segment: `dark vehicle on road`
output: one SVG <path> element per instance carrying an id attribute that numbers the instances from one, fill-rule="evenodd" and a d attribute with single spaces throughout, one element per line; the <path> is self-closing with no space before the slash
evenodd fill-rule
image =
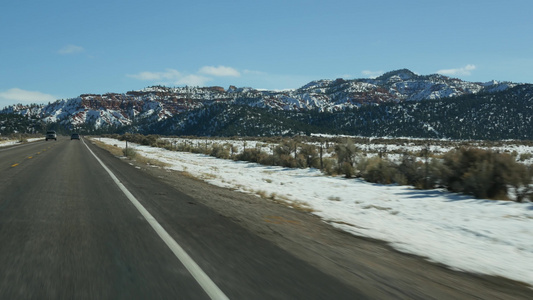
<path id="1" fill-rule="evenodd" d="M 49 139 L 53 139 L 57 141 L 57 136 L 55 131 L 47 131 L 46 133 L 45 140 L 48 141 Z"/>
<path id="2" fill-rule="evenodd" d="M 80 140 L 80 137 L 78 133 L 73 133 L 71 136 L 71 140 L 75 139 Z"/>

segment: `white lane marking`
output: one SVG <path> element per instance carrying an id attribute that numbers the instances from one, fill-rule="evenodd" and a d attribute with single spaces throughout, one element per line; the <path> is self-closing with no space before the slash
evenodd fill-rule
<path id="1" fill-rule="evenodd" d="M 167 245 L 175 255 L 182 263 L 209 296 L 212 299 L 229 299 L 220 289 L 191 258 L 185 251 L 168 233 L 156 220 L 142 205 L 107 167 L 83 141 L 84 144 L 91 153 L 111 177 L 116 184 L 122 191 L 148 222 L 160 237 Z"/>

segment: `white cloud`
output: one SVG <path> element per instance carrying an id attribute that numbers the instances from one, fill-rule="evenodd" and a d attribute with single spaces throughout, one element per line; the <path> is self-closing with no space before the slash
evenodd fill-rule
<path id="1" fill-rule="evenodd" d="M 199 73 L 220 77 L 240 77 L 240 72 L 235 69 L 230 67 L 220 66 L 216 67 L 212 66 L 203 66 L 199 71 Z"/>
<path id="2" fill-rule="evenodd" d="M 457 75 L 467 76 L 471 75 L 471 72 L 476 69 L 476 66 L 471 64 L 469 64 L 461 68 L 451 69 L 445 69 L 437 71 L 438 74 L 449 76 L 459 76 Z"/>
<path id="3" fill-rule="evenodd" d="M 167 69 L 163 72 L 144 71 L 136 74 L 128 74 L 125 76 L 144 81 L 150 81 L 157 84 L 168 85 L 179 85 L 200 86 L 204 86 L 214 79 L 209 76 L 220 77 L 239 77 L 241 76 L 240 72 L 235 69 L 230 67 L 220 66 L 216 67 L 212 66 L 204 66 L 198 70 L 195 74 L 189 74 L 180 72 L 174 69 Z"/>
<path id="4" fill-rule="evenodd" d="M 201 75 L 191 74 L 184 74 L 174 69 L 168 69 L 163 72 L 151 72 L 147 71 L 134 74 L 129 74 L 125 76 L 133 78 L 144 81 L 150 81 L 158 84 L 167 85 L 178 85 L 201 86 L 205 86 L 207 82 L 211 81 L 213 79 Z"/>
<path id="5" fill-rule="evenodd" d="M 375 71 L 365 70 L 361 72 L 365 77 L 372 78 L 376 78 L 385 73 L 382 71 Z"/>
<path id="6" fill-rule="evenodd" d="M 148 72 L 148 71 L 137 73 L 139 74 L 129 74 L 126 76 L 140 80 L 147 81 L 159 81 L 163 80 L 170 81 L 176 81 L 182 78 L 183 76 L 180 72 L 174 69 L 168 69 L 164 72 Z"/>
<path id="7" fill-rule="evenodd" d="M 84 51 L 84 48 L 80 46 L 74 45 L 71 44 L 64 47 L 59 50 L 58 51 L 59 54 L 65 55 L 79 53 Z"/>
<path id="8" fill-rule="evenodd" d="M 191 74 L 192 75 L 183 76 L 173 84 L 179 85 L 198 86 L 205 86 L 207 82 L 211 81 L 213 79 L 204 76 Z"/>
<path id="9" fill-rule="evenodd" d="M 15 104 L 25 104 L 38 103 L 51 102 L 57 100 L 55 96 L 43 93 L 36 91 L 30 91 L 24 90 L 17 88 L 13 88 L 4 92 L 0 92 L 0 106 L 5 106 Z"/>

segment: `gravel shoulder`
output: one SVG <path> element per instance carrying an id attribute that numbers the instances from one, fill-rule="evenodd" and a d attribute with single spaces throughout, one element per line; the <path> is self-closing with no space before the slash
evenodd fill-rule
<path id="1" fill-rule="evenodd" d="M 533 299 L 533 289 L 524 284 L 503 278 L 477 275 L 455 271 L 439 264 L 430 262 L 420 257 L 396 251 L 384 242 L 363 237 L 354 236 L 325 223 L 318 217 L 308 212 L 290 208 L 280 203 L 254 195 L 239 192 L 211 185 L 183 173 L 127 160 L 123 162 L 134 164 L 149 175 L 155 177 L 207 206 L 253 233 L 269 241 L 326 273 L 354 287 L 371 298 L 389 299 Z"/>

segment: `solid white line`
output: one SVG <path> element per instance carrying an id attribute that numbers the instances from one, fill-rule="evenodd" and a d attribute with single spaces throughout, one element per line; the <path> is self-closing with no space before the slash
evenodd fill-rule
<path id="1" fill-rule="evenodd" d="M 196 263 L 192 259 L 185 251 L 168 233 L 156 220 L 142 205 L 107 167 L 83 141 L 84 144 L 91 153 L 101 165 L 108 173 L 116 184 L 123 192 L 126 196 L 138 210 L 175 255 L 187 269 L 208 295 L 212 299 L 229 299 Z"/>

